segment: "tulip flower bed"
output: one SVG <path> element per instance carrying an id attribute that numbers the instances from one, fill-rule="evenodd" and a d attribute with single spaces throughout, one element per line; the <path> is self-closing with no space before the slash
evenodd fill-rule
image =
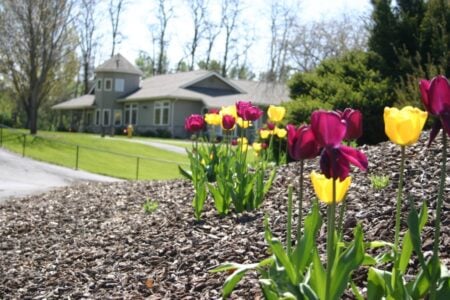
<path id="1" fill-rule="evenodd" d="M 360 299 L 450 299 L 448 195 L 447 137 L 450 133 L 450 85 L 445 77 L 439 76 L 430 81 L 422 80 L 420 86 L 423 102 L 428 112 L 408 106 L 401 109 L 386 107 L 384 111 L 385 131 L 391 142 L 372 147 L 353 148 L 348 145 L 362 134 L 362 115 L 358 110 L 330 111 L 317 110 L 311 114 L 311 125 L 287 126 L 287 147 L 291 158 L 300 162 L 271 170 L 271 176 L 266 174 L 267 163 L 274 157 L 263 155 L 251 172 L 246 161 L 247 142 L 245 129 L 263 113 L 259 109 L 246 102 L 223 108 L 220 113 L 205 117 L 193 115 L 186 119 L 186 130 L 196 134 L 204 128 L 206 120 L 219 120 L 225 133 L 225 146 L 212 143 L 200 149 L 196 138 L 192 152 L 188 152 L 191 163 L 191 172 L 180 169 L 193 183 L 175 182 L 179 189 L 169 185 L 165 189 L 170 195 L 153 190 L 152 201 L 161 202 L 159 211 L 152 210 L 150 229 L 143 234 L 142 218 L 135 215 L 130 219 L 124 210 L 132 204 L 128 196 L 109 204 L 115 209 L 105 215 L 92 204 L 88 224 L 94 228 L 87 237 L 102 245 L 99 256 L 95 252 L 94 265 L 81 272 L 93 293 L 98 289 L 103 292 L 94 296 L 112 296 L 104 291 L 105 286 L 132 293 L 127 288 L 131 280 L 128 270 L 135 272 L 141 262 L 142 247 L 149 251 L 150 272 L 137 287 L 141 297 L 146 291 L 155 298 L 213 298 L 237 295 L 246 298 L 262 295 L 267 299 L 305 299 L 336 300 L 342 297 Z M 39 269 L 50 267 L 49 276 L 57 274 L 60 261 L 70 266 L 74 259 L 65 259 L 70 252 L 51 245 L 56 261 L 34 264 L 33 255 L 37 241 L 42 243 L 45 232 L 36 232 L 36 223 L 15 222 L 22 209 L 20 205 L 6 206 L 1 230 L 8 239 L 2 246 L 11 256 L 4 259 L 14 261 L 14 268 L 5 269 L 6 284 L 17 284 L 18 270 L 24 270 L 21 257 L 22 249 L 15 250 L 16 245 L 26 244 L 26 263 Z M 86 227 L 82 218 L 65 216 L 62 223 L 50 222 L 48 242 L 52 243 L 69 235 L 71 243 L 86 245 Z M 56 205 L 59 219 L 73 202 L 61 206 L 50 200 L 38 208 L 45 213 L 21 218 L 43 224 Z M 365 172 L 385 173 L 394 182 L 380 192 L 370 186 L 371 174 L 359 173 L 352 165 Z M 436 119 L 428 139 L 428 149 L 417 145 L 429 112 Z M 231 131 L 237 122 L 243 130 L 237 142 L 238 150 L 231 151 Z M 106 266 L 109 273 L 99 286 L 91 277 Z M 188 217 L 184 195 L 191 197 L 195 220 Z M 269 119 L 279 121 L 278 109 L 270 107 L 268 113 Z M 267 127 L 271 134 L 270 148 L 276 132 L 283 132 L 275 124 Z M 20 240 L 23 231 L 41 237 L 37 240 Z M 49 296 L 41 289 L 42 297 L 61 296 L 59 283 Z M 86 262 L 85 253 L 75 251 L 75 263 Z M 125 261 L 131 256 L 138 259 L 131 268 Z M 238 285 L 248 273 L 252 275 L 249 282 Z M 125 236 L 128 240 L 117 245 L 117 238 Z M 207 202 L 206 186 L 214 203 Z M 102 236 L 102 229 L 117 229 Z M 217 282 L 223 281 L 222 292 L 217 289 Z M 305 184 L 305 173 L 310 180 L 310 184 Z M 39 276 L 38 284 L 47 280 Z M 92 297 L 88 291 L 81 297 Z M 72 225 L 61 230 L 67 222 Z M 443 147 L 434 147 L 438 141 Z M 206 219 L 201 221 L 203 211 Z M 14 289 L 7 287 L 5 293 Z"/>
<path id="2" fill-rule="evenodd" d="M 270 227 L 274 235 L 284 242 L 287 214 L 287 200 L 286 185 L 294 183 L 294 196 L 298 188 L 300 161 L 279 167 L 271 189 L 260 209 L 239 215 L 234 213 L 220 218 L 211 203 L 206 202 L 201 223 L 194 222 L 192 203 L 194 192 L 190 181 L 183 180 L 152 182 L 129 182 L 109 184 L 84 184 L 0 205 L 0 298 L 46 297 L 51 298 L 84 298 L 183 299 L 217 299 L 221 297 L 223 283 L 228 274 L 208 272 L 226 261 L 241 263 L 254 263 L 268 257 L 263 224 L 265 213 L 270 215 Z M 365 239 L 394 241 L 395 203 L 400 161 L 400 148 L 390 142 L 360 148 L 369 160 L 368 173 L 353 172 L 351 186 L 346 197 L 347 207 L 344 237 L 349 240 L 353 237 L 352 228 L 361 221 Z M 425 201 L 429 204 L 429 219 L 423 230 L 423 249 L 430 255 L 433 248 L 435 201 L 438 189 L 441 154 L 441 135 L 427 148 L 429 132 L 425 132 L 417 143 L 406 149 L 405 189 L 416 202 Z M 236 287 L 230 298 L 252 299 L 263 296 L 255 273 L 248 273 Z M 442 261 L 450 268 L 450 206 L 448 201 L 443 204 L 440 252 Z M 370 181 L 371 174 L 390 176 L 390 184 L 382 190 L 374 189 Z M 310 211 L 310 200 L 315 196 L 311 186 L 305 182 L 304 203 L 304 216 Z M 355 273 L 356 284 L 361 288 L 366 286 L 368 268 L 362 268 Z M 158 203 L 158 209 L 150 215 L 144 213 L 143 204 L 149 199 Z M 307 174 L 317 169 L 318 158 L 305 161 L 304 170 Z M 405 233 L 408 208 L 405 204 L 402 209 L 401 237 Z M 326 230 L 321 230 L 318 237 L 321 253 L 325 254 Z M 418 260 L 412 260 L 407 274 L 416 274 Z M 446 194 L 450 194 L 450 180 L 447 176 Z M 326 205 L 321 205 L 322 214 L 326 212 Z M 299 215 L 294 211 L 294 219 Z M 351 298 L 351 290 L 346 295 Z"/>

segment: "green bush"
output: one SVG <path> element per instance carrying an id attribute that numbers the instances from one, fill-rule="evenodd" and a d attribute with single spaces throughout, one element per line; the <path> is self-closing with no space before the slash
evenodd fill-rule
<path id="1" fill-rule="evenodd" d="M 288 111 L 287 122 L 298 124 L 309 121 L 309 114 L 317 108 L 342 110 L 348 107 L 360 110 L 363 114 L 363 135 L 357 142 L 362 143 L 374 144 L 387 139 L 384 132 L 383 110 L 385 106 L 392 106 L 394 99 L 393 87 L 381 75 L 374 67 L 380 62 L 379 56 L 371 52 L 351 51 L 341 57 L 325 60 L 314 70 L 308 73 L 299 73 L 294 75 L 289 83 L 291 97 L 295 100 L 286 104 Z"/>

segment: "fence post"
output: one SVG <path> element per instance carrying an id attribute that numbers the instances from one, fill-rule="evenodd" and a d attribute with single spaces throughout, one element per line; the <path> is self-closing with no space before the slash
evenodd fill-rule
<path id="1" fill-rule="evenodd" d="M 77 145 L 76 148 L 76 159 L 75 170 L 78 170 L 79 158 L 79 145 Z"/>
<path id="2" fill-rule="evenodd" d="M 26 140 L 26 134 L 23 134 L 23 147 L 22 156 L 25 157 Z"/>
<path id="3" fill-rule="evenodd" d="M 139 171 L 139 167 L 140 157 L 137 157 L 136 170 L 136 180 L 138 180 Z"/>

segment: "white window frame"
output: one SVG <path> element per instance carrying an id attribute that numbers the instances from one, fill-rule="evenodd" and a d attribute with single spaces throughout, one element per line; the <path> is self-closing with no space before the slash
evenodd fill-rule
<path id="1" fill-rule="evenodd" d="M 98 91 L 102 91 L 103 85 L 103 83 L 102 78 L 98 78 L 96 84 L 96 90 Z"/>
<path id="2" fill-rule="evenodd" d="M 116 78 L 114 81 L 114 91 L 117 92 L 124 92 L 125 82 L 126 81 L 122 78 Z M 120 86 L 120 90 L 119 88 Z"/>
<path id="3" fill-rule="evenodd" d="M 171 108 L 170 101 L 157 101 L 154 103 L 153 116 L 153 124 L 156 126 L 166 126 L 170 124 L 170 114 Z M 165 123 L 163 122 L 164 110 L 167 109 L 168 109 L 168 114 L 167 123 Z M 159 115 L 160 123 L 157 123 L 156 120 L 157 112 L 159 109 Z"/>
<path id="4" fill-rule="evenodd" d="M 101 122 L 101 111 L 100 109 L 96 109 L 95 112 L 95 118 L 94 122 L 96 123 L 93 123 L 97 126 L 100 126 Z"/>
<path id="5" fill-rule="evenodd" d="M 113 118 L 113 122 L 114 126 L 121 126 L 122 124 L 123 118 L 123 114 L 121 109 L 114 109 Z M 116 123 L 116 113 L 120 113 L 120 118 L 118 123 Z"/>
<path id="6" fill-rule="evenodd" d="M 113 87 L 113 82 L 112 78 L 105 78 L 104 81 L 104 91 L 112 91 Z M 105 83 L 110 82 L 110 86 L 111 87 L 107 88 L 107 84 Z"/>
<path id="7" fill-rule="evenodd" d="M 129 125 L 130 122 L 133 125 L 137 125 L 138 123 L 138 104 L 136 103 L 132 103 L 130 104 L 125 104 L 124 109 L 124 113 L 125 115 L 124 120 L 125 124 L 123 125 Z M 136 118 L 134 124 L 133 121 L 133 117 L 132 119 L 133 113 L 133 111 L 136 111 Z M 127 116 L 129 122 L 126 122 Z"/>
<path id="8" fill-rule="evenodd" d="M 103 114 L 102 123 L 103 126 L 110 126 L 111 122 L 111 109 L 103 109 L 102 114 Z M 108 118 L 105 118 L 105 113 L 108 113 Z M 109 122 L 106 122 L 107 121 Z"/>

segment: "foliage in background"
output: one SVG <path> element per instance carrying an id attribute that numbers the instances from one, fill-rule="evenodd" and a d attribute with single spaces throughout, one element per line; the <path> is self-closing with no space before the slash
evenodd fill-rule
<path id="1" fill-rule="evenodd" d="M 351 51 L 341 57 L 325 60 L 313 71 L 306 73 L 296 73 L 289 82 L 291 97 L 295 100 L 286 104 L 288 111 L 287 122 L 296 124 L 308 121 L 308 117 L 312 111 L 319 108 L 328 109 L 338 109 L 342 110 L 348 106 L 359 110 L 363 113 L 364 121 L 363 135 L 358 141 L 362 143 L 374 144 L 386 139 L 383 126 L 382 117 L 384 107 L 392 104 L 394 100 L 392 88 L 389 81 L 383 78 L 380 73 L 375 67 L 380 61 L 380 57 L 372 52 Z"/>

